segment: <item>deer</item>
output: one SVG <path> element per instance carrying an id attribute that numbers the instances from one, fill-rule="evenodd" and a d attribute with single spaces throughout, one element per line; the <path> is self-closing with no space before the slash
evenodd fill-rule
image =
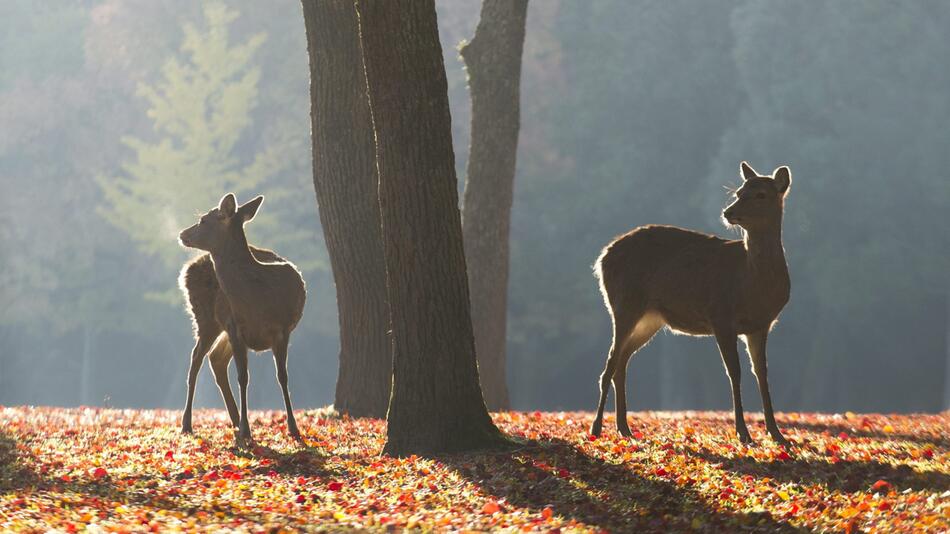
<path id="1" fill-rule="evenodd" d="M 654 225 L 642 226 L 616 238 L 604 248 L 593 266 L 612 324 L 612 342 L 604 370 L 599 379 L 600 396 L 596 415 L 590 429 L 592 436 L 601 435 L 604 409 L 611 381 L 615 392 L 616 426 L 621 436 L 631 436 L 626 416 L 625 372 L 630 358 L 650 341 L 662 327 L 690 336 L 714 336 L 731 386 L 736 435 L 741 443 L 752 444 L 752 439 L 744 420 L 740 389 L 740 370 L 737 339 L 741 338 L 746 345 L 763 404 L 766 428 L 771 438 L 780 445 L 790 446 L 776 424 L 768 385 L 766 347 L 768 335 L 790 297 L 790 281 L 782 240 L 782 221 L 785 201 L 791 185 L 791 172 L 787 166 L 778 167 L 770 176 L 761 176 L 744 160 L 740 165 L 741 186 L 734 192 L 734 201 L 723 210 L 721 217 L 725 225 L 741 230 L 742 239 L 730 240 L 674 226 Z"/>
<path id="2" fill-rule="evenodd" d="M 259 196 L 239 207 L 232 192 L 222 197 L 218 205 L 200 217 L 197 223 L 181 231 L 179 241 L 182 246 L 206 252 L 185 264 L 178 282 L 186 297 L 188 311 L 192 317 L 196 342 L 192 351 L 187 383 L 187 399 L 182 418 L 182 433 L 192 433 L 192 409 L 196 380 L 204 357 L 208 355 L 211 367 L 239 441 L 250 441 L 251 434 L 247 411 L 248 349 L 259 352 L 269 350 L 273 353 L 277 377 L 284 399 L 288 432 L 296 440 L 302 439 L 294 416 L 288 385 L 288 351 L 290 335 L 302 317 L 306 296 L 305 282 L 295 265 L 270 250 L 249 246 L 243 226 L 254 218 L 265 197 Z M 240 393 L 240 411 L 236 405 L 228 380 L 227 371 L 232 355 L 236 363 Z"/>

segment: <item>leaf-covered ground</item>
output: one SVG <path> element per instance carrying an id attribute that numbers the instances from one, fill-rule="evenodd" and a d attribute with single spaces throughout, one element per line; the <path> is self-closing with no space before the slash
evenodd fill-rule
<path id="1" fill-rule="evenodd" d="M 0 531 L 122 532 L 219 530 L 246 531 L 400 530 L 461 531 L 467 530 L 656 532 L 813 531 L 877 532 L 950 530 L 950 414 L 909 416 L 782 414 L 778 422 L 798 447 L 787 451 L 768 442 L 760 419 L 748 415 L 758 446 L 744 447 L 733 436 L 731 414 L 707 412 L 631 413 L 632 440 L 617 436 L 609 419 L 604 436 L 595 440 L 587 434 L 590 413 L 500 413 L 494 419 L 504 431 L 523 438 L 527 445 L 512 452 L 441 457 L 437 459 L 380 457 L 385 423 L 380 421 L 327 418 L 317 412 L 303 412 L 297 417 L 306 442 L 300 445 L 287 438 L 281 412 L 254 412 L 251 419 L 256 446 L 237 450 L 223 411 L 196 412 L 194 437 L 178 434 L 178 411 L 28 408 L 0 408 Z"/>

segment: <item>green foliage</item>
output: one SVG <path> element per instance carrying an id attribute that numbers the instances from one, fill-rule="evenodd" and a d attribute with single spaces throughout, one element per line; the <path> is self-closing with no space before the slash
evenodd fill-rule
<path id="1" fill-rule="evenodd" d="M 134 153 L 134 159 L 122 165 L 123 175 L 101 179 L 101 183 L 107 204 L 101 212 L 115 226 L 128 234 L 143 252 L 158 257 L 169 268 L 178 267 L 186 254 L 176 243 L 177 232 L 193 223 L 195 213 L 209 210 L 227 190 L 236 192 L 240 199 L 258 193 L 267 180 L 282 172 L 285 159 L 280 146 L 264 146 L 252 152 L 242 145 L 252 124 L 252 112 L 257 102 L 260 71 L 251 60 L 266 39 L 262 32 L 237 45 L 229 43 L 229 27 L 239 14 L 220 3 L 211 3 L 204 8 L 205 27 L 200 29 L 189 23 L 184 25 L 184 38 L 181 48 L 183 58 L 171 57 L 162 68 L 162 80 L 154 85 L 140 84 L 138 92 L 149 104 L 148 115 L 153 125 L 154 140 L 144 140 L 133 136 L 123 137 L 123 143 Z M 265 227 L 274 216 L 265 209 L 256 225 Z"/>

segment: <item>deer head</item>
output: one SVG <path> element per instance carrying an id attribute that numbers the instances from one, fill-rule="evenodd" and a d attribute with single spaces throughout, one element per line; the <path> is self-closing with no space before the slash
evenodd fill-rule
<path id="1" fill-rule="evenodd" d="M 775 225 L 781 222 L 785 197 L 788 194 L 791 182 L 791 176 L 789 168 L 785 166 L 778 167 L 771 176 L 760 176 L 747 162 L 743 161 L 740 166 L 740 174 L 743 179 L 743 184 L 735 192 L 735 199 L 722 213 L 723 220 L 729 225 L 737 225 L 748 231 Z"/>
<path id="2" fill-rule="evenodd" d="M 236 244 L 247 246 L 243 225 L 253 219 L 265 197 L 259 196 L 238 207 L 233 193 L 229 193 L 223 196 L 218 206 L 201 216 L 196 224 L 183 230 L 179 236 L 179 241 L 183 246 L 211 252 L 222 251 Z"/>

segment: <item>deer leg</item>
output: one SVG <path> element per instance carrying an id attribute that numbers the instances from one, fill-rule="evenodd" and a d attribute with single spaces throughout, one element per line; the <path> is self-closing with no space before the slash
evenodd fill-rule
<path id="1" fill-rule="evenodd" d="M 213 349 L 209 358 L 213 374 L 232 423 L 233 427 L 238 428 L 240 423 L 239 412 L 231 390 L 228 374 L 228 366 L 232 357 L 231 347 L 227 338 L 219 341 Z"/>
<path id="2" fill-rule="evenodd" d="M 649 323 L 642 318 L 633 333 L 627 340 L 621 352 L 622 355 L 613 371 L 612 381 L 615 393 L 616 427 L 621 436 L 629 437 L 632 435 L 628 425 L 625 388 L 626 384 L 626 370 L 631 357 L 650 341 L 659 329 L 659 325 Z"/>
<path id="3" fill-rule="evenodd" d="M 751 443 L 752 440 L 744 420 L 741 399 L 740 376 L 740 369 L 737 346 L 737 337 L 734 331 L 728 330 L 714 329 L 715 335 L 722 359 L 730 381 L 732 391 L 736 433 L 741 443 Z"/>
<path id="4" fill-rule="evenodd" d="M 247 403 L 247 391 L 249 380 L 248 359 L 247 348 L 243 341 L 237 333 L 236 329 L 229 329 L 229 336 L 238 373 L 238 379 L 240 390 L 240 413 L 238 435 L 238 440 L 251 440 L 251 433 L 249 425 Z"/>
<path id="5" fill-rule="evenodd" d="M 597 413 L 590 429 L 590 433 L 595 436 L 599 436 L 602 431 L 602 426 L 603 414 L 610 386 L 610 383 L 619 362 L 623 357 L 623 347 L 630 333 L 630 325 L 636 325 L 636 319 L 629 321 L 621 321 L 614 317 L 613 331 L 613 339 L 604 370 L 600 376 L 599 381 L 600 394 Z"/>
<path id="6" fill-rule="evenodd" d="M 600 376 L 599 380 L 600 396 L 596 415 L 590 429 L 590 433 L 595 436 L 599 436 L 602 431 L 602 424 L 603 414 L 610 386 L 610 381 L 619 358 L 619 348 L 616 339 L 611 347 L 604 370 Z"/>
<path id="7" fill-rule="evenodd" d="M 768 329 L 746 335 L 747 346 L 752 364 L 753 373 L 756 377 L 762 401 L 767 431 L 774 441 L 781 445 L 789 446 L 790 442 L 782 435 L 776 423 L 770 396 L 767 374 L 766 349 Z"/>
<path id="8" fill-rule="evenodd" d="M 277 379 L 282 391 L 287 415 L 287 425 L 289 434 L 294 438 L 300 440 L 301 436 L 294 417 L 288 386 L 288 374 L 287 369 L 289 336 L 285 334 L 278 339 L 273 348 L 273 352 L 276 370 Z"/>
<path id="9" fill-rule="evenodd" d="M 182 433 L 192 433 L 192 410 L 197 378 L 200 370 L 201 364 L 208 350 L 210 342 L 207 337 L 199 335 L 195 345 L 191 354 L 191 361 L 186 384 L 187 390 L 186 406 L 182 416 Z"/>

